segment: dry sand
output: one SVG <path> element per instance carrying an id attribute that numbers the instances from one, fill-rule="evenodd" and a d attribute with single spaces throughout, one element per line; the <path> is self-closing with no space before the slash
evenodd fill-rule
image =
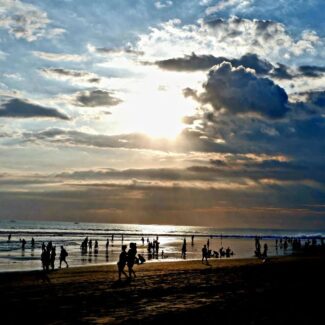
<path id="1" fill-rule="evenodd" d="M 257 259 L 225 260 L 210 260 L 210 266 L 203 265 L 200 261 L 192 261 L 153 263 L 135 266 L 137 278 L 130 282 L 124 280 L 117 282 L 116 266 L 97 266 L 63 269 L 50 272 L 47 280 L 43 273 L 38 271 L 28 272 L 4 273 L 0 274 L 1 301 L 0 299 L 2 324 L 76 324 L 80 323 L 101 324 L 188 324 L 189 321 L 213 324 L 314 324 L 318 316 L 323 317 L 323 299 L 318 297 L 318 293 L 324 294 L 324 283 L 325 265 L 323 257 L 285 257 L 271 259 L 267 264 Z"/>

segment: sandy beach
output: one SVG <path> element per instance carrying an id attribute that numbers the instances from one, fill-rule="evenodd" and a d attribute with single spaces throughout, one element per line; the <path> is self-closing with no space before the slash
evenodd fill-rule
<path id="1" fill-rule="evenodd" d="M 315 324 L 317 316 L 321 316 L 323 301 L 317 295 L 324 292 L 324 275 L 325 268 L 324 257 L 282 257 L 272 259 L 265 263 L 257 259 L 211 260 L 209 266 L 203 264 L 199 261 L 170 262 L 145 264 L 136 266 L 137 278 L 129 282 L 124 280 L 119 283 L 115 265 L 63 269 L 50 272 L 47 279 L 41 271 L 6 273 L 0 274 L 1 301 L 2 320 L 6 324 L 30 323 L 35 324 L 70 324 L 74 323 L 105 324 L 163 324 L 170 323 L 184 324 L 190 321 L 198 322 L 203 321 L 213 324 Z"/>

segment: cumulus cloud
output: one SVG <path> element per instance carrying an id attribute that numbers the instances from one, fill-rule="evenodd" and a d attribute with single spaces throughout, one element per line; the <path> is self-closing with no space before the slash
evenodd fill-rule
<path id="1" fill-rule="evenodd" d="M 9 33 L 11 35 L 18 39 L 24 39 L 30 42 L 35 41 L 41 38 L 52 38 L 62 34 L 66 31 L 61 28 L 48 28 L 48 26 L 51 22 L 46 13 L 34 5 L 23 2 L 18 0 L 14 1 L 10 0 L 1 0 L 0 3 L 1 8 L 0 13 L 0 28 L 5 28 Z"/>
<path id="2" fill-rule="evenodd" d="M 141 35 L 137 45 L 137 49 L 144 52 L 146 57 L 150 60 L 154 59 L 159 60 L 167 59 L 171 57 L 181 57 L 187 54 L 189 48 L 198 55 L 214 55 L 230 57 L 236 57 L 250 53 L 255 53 L 262 57 L 267 57 L 272 61 L 276 62 L 284 57 L 288 59 L 292 56 L 300 56 L 306 53 L 313 54 L 316 46 L 322 41 L 314 31 L 304 30 L 299 37 L 293 38 L 283 24 L 269 20 L 250 19 L 235 17 L 231 17 L 227 19 L 218 18 L 218 19 L 201 20 L 198 24 L 190 25 L 182 25 L 181 21 L 177 19 L 169 21 L 155 28 L 151 28 L 150 33 Z"/>
<path id="3" fill-rule="evenodd" d="M 28 101 L 16 98 L 8 100 L 2 104 L 0 108 L 0 117 L 21 118 L 35 118 L 33 117 L 42 118 L 55 118 L 65 120 L 69 120 L 69 117 L 63 113 L 55 109 L 51 108 L 46 108 L 42 106 L 35 104 L 31 103 Z"/>
<path id="4" fill-rule="evenodd" d="M 69 69 L 57 68 L 44 68 L 40 70 L 42 74 L 46 77 L 54 79 L 71 81 L 72 82 L 81 82 L 92 83 L 96 83 L 100 82 L 100 77 L 96 74 L 85 71 L 73 70 Z"/>
<path id="5" fill-rule="evenodd" d="M 203 85 L 204 91 L 194 97 L 204 104 L 209 102 L 215 110 L 220 110 L 224 108 L 233 113 L 241 113 L 254 112 L 270 118 L 282 118 L 288 111 L 288 97 L 284 89 L 275 84 L 273 81 L 267 78 L 260 78 L 251 70 L 241 66 L 237 67 L 233 67 L 230 62 L 223 62 L 222 64 L 214 67 L 208 72 L 207 82 Z M 190 90 L 187 90 L 185 95 L 189 95 Z"/>
<path id="6" fill-rule="evenodd" d="M 44 60 L 52 61 L 69 62 L 69 61 L 76 62 L 81 62 L 86 60 L 87 58 L 81 55 L 73 54 L 59 53 L 55 53 L 39 51 L 32 51 L 33 55 Z"/>
<path id="7" fill-rule="evenodd" d="M 75 98 L 74 103 L 79 106 L 95 107 L 100 106 L 115 106 L 121 103 L 123 101 L 122 100 L 116 97 L 115 97 L 113 92 L 97 89 L 95 90 L 88 90 L 77 93 L 76 97 Z"/>

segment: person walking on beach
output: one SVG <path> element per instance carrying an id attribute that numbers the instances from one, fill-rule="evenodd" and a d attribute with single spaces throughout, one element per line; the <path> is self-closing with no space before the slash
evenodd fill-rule
<path id="1" fill-rule="evenodd" d="M 109 239 L 107 239 L 106 244 L 106 251 L 108 251 L 109 245 Z"/>
<path id="2" fill-rule="evenodd" d="M 60 259 L 60 263 L 59 268 L 61 268 L 62 261 L 63 262 L 65 263 L 67 268 L 69 267 L 68 262 L 67 264 L 66 258 L 68 255 L 68 253 L 63 246 L 61 246 Z"/>
<path id="3" fill-rule="evenodd" d="M 33 237 L 31 240 L 31 248 L 34 249 L 35 243 L 35 241 Z"/>
<path id="4" fill-rule="evenodd" d="M 133 273 L 135 279 L 136 275 L 136 274 L 133 268 L 135 262 L 136 254 L 137 254 L 136 243 L 130 243 L 130 249 L 128 250 L 127 257 L 127 264 L 129 272 L 129 278 L 131 279 Z"/>
<path id="5" fill-rule="evenodd" d="M 121 275 L 123 274 L 127 279 L 129 278 L 124 269 L 126 265 L 128 257 L 126 251 L 127 245 L 122 245 L 122 252 L 120 253 L 119 260 L 117 264 L 118 265 L 119 281 L 121 280 Z"/>
<path id="6" fill-rule="evenodd" d="M 202 249 L 202 264 L 205 258 L 207 265 L 208 263 L 208 250 L 206 245 L 204 245 Z"/>
<path id="7" fill-rule="evenodd" d="M 11 235 L 12 237 L 11 233 L 9 233 L 8 238 L 8 242 L 12 241 L 11 240 Z"/>

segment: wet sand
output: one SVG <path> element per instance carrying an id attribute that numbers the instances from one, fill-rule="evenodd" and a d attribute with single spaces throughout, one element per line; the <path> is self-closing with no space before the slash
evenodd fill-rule
<path id="1" fill-rule="evenodd" d="M 317 317 L 323 318 L 323 299 L 318 295 L 324 293 L 325 258 L 320 257 L 283 257 L 270 259 L 266 264 L 257 259 L 225 260 L 210 260 L 210 266 L 203 265 L 200 261 L 187 261 L 143 264 L 135 266 L 137 278 L 131 281 L 117 281 L 116 267 L 112 265 L 73 268 L 51 271 L 47 279 L 41 271 L 6 273 L 0 274 L 1 305 L 1 319 L 3 324 L 124 324 L 183 324 L 205 322 L 211 324 L 317 324 Z"/>

